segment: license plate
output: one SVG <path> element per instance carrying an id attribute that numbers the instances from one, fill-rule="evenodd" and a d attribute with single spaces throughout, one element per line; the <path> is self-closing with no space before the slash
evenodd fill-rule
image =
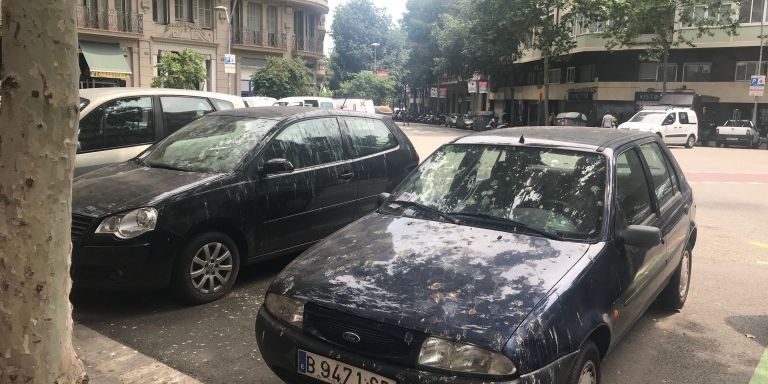
<path id="1" fill-rule="evenodd" d="M 359 368 L 354 367 L 332 359 L 302 350 L 298 350 L 298 372 L 326 383 L 335 384 L 398 384 L 395 380 L 390 379 Z"/>
<path id="2" fill-rule="evenodd" d="M 731 138 L 727 138 L 728 141 L 736 141 L 740 140 L 737 138 L 733 138 L 733 137 Z"/>

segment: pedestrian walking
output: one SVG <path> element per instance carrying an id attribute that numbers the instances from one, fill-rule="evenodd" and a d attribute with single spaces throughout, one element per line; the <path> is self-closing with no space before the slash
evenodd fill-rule
<path id="1" fill-rule="evenodd" d="M 555 126 L 556 116 L 553 111 L 552 113 L 550 113 L 548 120 L 548 125 L 551 126 Z"/>
<path id="2" fill-rule="evenodd" d="M 610 111 L 607 111 L 605 115 L 604 115 L 602 119 L 601 126 L 603 128 L 615 128 L 617 125 L 617 121 L 616 117 L 613 116 Z"/>

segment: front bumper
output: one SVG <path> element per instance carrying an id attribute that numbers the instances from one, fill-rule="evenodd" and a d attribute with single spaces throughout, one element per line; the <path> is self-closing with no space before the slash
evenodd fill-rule
<path id="1" fill-rule="evenodd" d="M 91 236 L 91 241 L 83 242 L 77 241 L 73 244 L 71 274 L 74 287 L 92 289 L 154 289 L 166 287 L 170 281 L 173 265 L 177 251 L 171 237 L 156 233 L 150 233 L 130 241 L 120 241 L 107 236 Z"/>
<path id="2" fill-rule="evenodd" d="M 321 382 L 298 373 L 297 358 L 299 349 L 330 357 L 336 360 L 397 380 L 397 384 L 516 384 L 548 384 L 565 383 L 577 353 L 570 354 L 541 369 L 511 380 L 499 381 L 492 381 L 488 379 L 449 375 L 379 362 L 328 344 L 280 322 L 262 307 L 257 316 L 255 330 L 258 346 L 264 361 L 277 376 L 287 383 L 294 384 L 315 384 Z"/>

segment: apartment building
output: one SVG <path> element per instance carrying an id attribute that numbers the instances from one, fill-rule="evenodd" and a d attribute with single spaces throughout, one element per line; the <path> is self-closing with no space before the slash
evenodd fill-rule
<path id="1" fill-rule="evenodd" d="M 268 56 L 301 57 L 307 62 L 307 70 L 319 85 L 324 74 L 321 63 L 325 33 L 325 17 L 329 10 L 327 0 L 79 0 L 76 10 L 79 44 L 80 88 L 120 86 L 150 86 L 156 71 L 155 66 L 162 55 L 189 48 L 203 56 L 207 77 L 200 85 L 199 89 L 234 94 L 250 94 L 249 78 L 253 71 L 264 65 Z M 236 74 L 229 74 L 224 71 L 223 56 L 230 51 L 237 56 Z M 231 42 L 228 15 L 232 20 Z"/>

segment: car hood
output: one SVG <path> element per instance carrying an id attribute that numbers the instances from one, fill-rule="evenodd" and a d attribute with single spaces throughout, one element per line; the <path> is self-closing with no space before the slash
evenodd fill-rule
<path id="1" fill-rule="evenodd" d="M 344 228 L 317 245 L 290 264 L 276 279 L 269 291 L 302 299 L 334 309 L 437 336 L 484 346 L 499 352 L 516 328 L 542 298 L 588 250 L 588 244 L 557 241 L 481 228 L 373 213 Z"/>
<path id="2" fill-rule="evenodd" d="M 224 174 L 215 174 L 179 171 L 141 166 L 132 161 L 128 161 L 103 168 L 76 178 L 73 185 L 73 213 L 96 217 L 104 216 L 139 207 L 155 205 L 165 199 L 196 187 L 223 178 Z"/>
<path id="3" fill-rule="evenodd" d="M 621 129 L 637 130 L 644 131 L 649 131 L 655 128 L 659 127 L 659 124 L 653 123 L 628 122 L 627 122 L 621 124 L 618 128 Z"/>

